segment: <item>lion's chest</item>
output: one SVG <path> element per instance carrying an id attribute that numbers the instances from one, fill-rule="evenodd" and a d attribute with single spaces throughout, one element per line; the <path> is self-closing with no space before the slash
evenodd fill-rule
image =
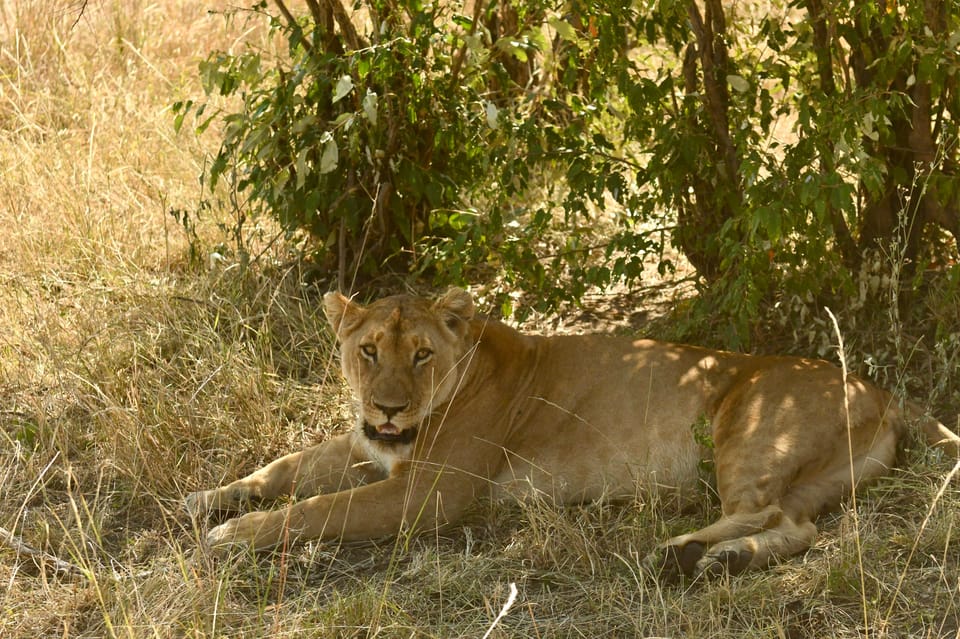
<path id="1" fill-rule="evenodd" d="M 402 466 L 408 464 L 413 454 L 414 444 L 391 443 L 372 440 L 364 436 L 361 431 L 356 437 L 357 444 L 362 447 L 368 459 L 377 465 L 385 476 L 393 475 L 399 472 Z"/>

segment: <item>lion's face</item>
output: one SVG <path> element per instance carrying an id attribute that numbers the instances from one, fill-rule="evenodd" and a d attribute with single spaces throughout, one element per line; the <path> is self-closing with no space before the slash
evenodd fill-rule
<path id="1" fill-rule="evenodd" d="M 326 314 L 340 341 L 343 374 L 359 400 L 364 432 L 370 439 L 409 444 L 416 436 L 418 427 L 434 408 L 450 400 L 458 383 L 458 371 L 468 348 L 467 340 L 468 324 L 473 315 L 473 301 L 465 291 L 453 289 L 437 302 L 431 303 L 419 298 L 396 296 L 382 299 L 365 308 L 337 293 L 328 293 L 324 298 Z"/>

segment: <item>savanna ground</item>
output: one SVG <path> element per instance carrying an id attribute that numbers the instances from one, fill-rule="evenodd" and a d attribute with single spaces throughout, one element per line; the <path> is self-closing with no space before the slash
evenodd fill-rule
<path id="1" fill-rule="evenodd" d="M 226 49 L 264 37 L 264 30 L 207 13 L 203 4 L 177 0 L 105 2 L 78 3 L 6 0 L 0 4 L 0 525 L 0 637 L 278 636 L 483 637 L 516 584 L 517 597 L 491 637 L 957 637 L 960 621 L 960 493 L 956 482 L 943 483 L 953 465 L 918 445 L 904 453 L 904 468 L 837 514 L 821 518 L 818 542 L 807 554 L 755 575 L 664 589 L 640 570 L 640 560 L 657 540 L 705 524 L 717 511 L 706 491 L 699 507 L 682 515 L 646 502 L 561 509 L 542 503 L 480 511 L 468 525 L 440 536 L 349 547 L 315 544 L 280 553 L 215 561 L 197 548 L 203 530 L 183 517 L 182 495 L 237 476 L 348 424 L 349 406 L 334 365 L 333 348 L 317 303 L 321 289 L 306 286 L 279 242 L 270 246 L 254 269 L 206 257 L 224 237 L 215 224 L 231 214 L 214 206 L 198 221 L 197 234 L 206 251 L 201 264 L 191 263 L 187 237 L 169 210 L 195 211 L 204 195 L 197 177 L 216 136 L 173 135 L 170 103 L 199 92 L 195 63 L 214 47 Z M 917 396 L 956 428 L 956 346 L 928 370 L 911 373 L 930 394 Z M 905 368 L 886 371 L 885 382 L 908 376 Z M 871 345 L 871 336 L 857 335 L 856 344 Z"/>

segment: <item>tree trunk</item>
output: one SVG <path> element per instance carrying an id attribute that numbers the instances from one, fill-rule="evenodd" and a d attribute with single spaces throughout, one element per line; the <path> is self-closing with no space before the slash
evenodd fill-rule
<path id="1" fill-rule="evenodd" d="M 678 193 L 678 226 L 675 236 L 681 249 L 697 270 L 708 281 L 715 280 L 721 273 L 720 233 L 742 205 L 742 188 L 740 174 L 740 159 L 729 130 L 727 77 L 732 71 L 726 44 L 726 24 L 720 0 L 706 0 L 703 15 L 695 1 L 688 4 L 688 14 L 695 38 L 688 46 L 683 63 L 684 90 L 688 101 L 697 96 L 702 107 L 687 110 L 687 135 L 700 140 L 691 142 L 702 146 L 700 166 L 711 168 L 703 172 L 691 172 L 685 193 Z"/>

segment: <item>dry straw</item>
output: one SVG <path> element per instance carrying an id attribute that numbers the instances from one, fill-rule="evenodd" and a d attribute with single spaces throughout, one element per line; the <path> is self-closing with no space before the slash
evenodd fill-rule
<path id="1" fill-rule="evenodd" d="M 0 636 L 13 639 L 45 637 L 515 637 L 954 637 L 960 621 L 960 552 L 953 540 L 960 504 L 952 473 L 923 449 L 907 454 L 905 473 L 862 496 L 853 509 L 859 549 L 851 557 L 839 531 L 845 528 L 842 517 L 826 517 L 816 549 L 764 572 L 676 589 L 663 588 L 642 571 L 639 560 L 660 539 L 700 527 L 717 515 L 707 495 L 684 514 L 645 500 L 562 509 L 541 501 L 514 508 L 493 505 L 447 536 L 357 546 L 309 545 L 278 554 L 215 561 L 197 548 L 208 522 L 190 522 L 180 506 L 184 493 L 240 476 L 266 461 L 348 426 L 351 403 L 331 367 L 333 348 L 317 299 L 278 242 L 253 269 L 243 270 L 219 244 L 242 196 L 205 193 L 197 178 L 216 143 L 215 131 L 201 139 L 173 132 L 170 104 L 199 94 L 196 64 L 212 50 L 259 46 L 268 60 L 273 47 L 263 17 L 241 10 L 230 20 L 207 13 L 207 4 L 182 0 L 80 3 L 33 0 L 0 3 L 0 486 Z M 190 264 L 188 238 L 169 210 L 197 212 L 201 198 L 211 203 L 194 223 L 205 264 Z"/>

